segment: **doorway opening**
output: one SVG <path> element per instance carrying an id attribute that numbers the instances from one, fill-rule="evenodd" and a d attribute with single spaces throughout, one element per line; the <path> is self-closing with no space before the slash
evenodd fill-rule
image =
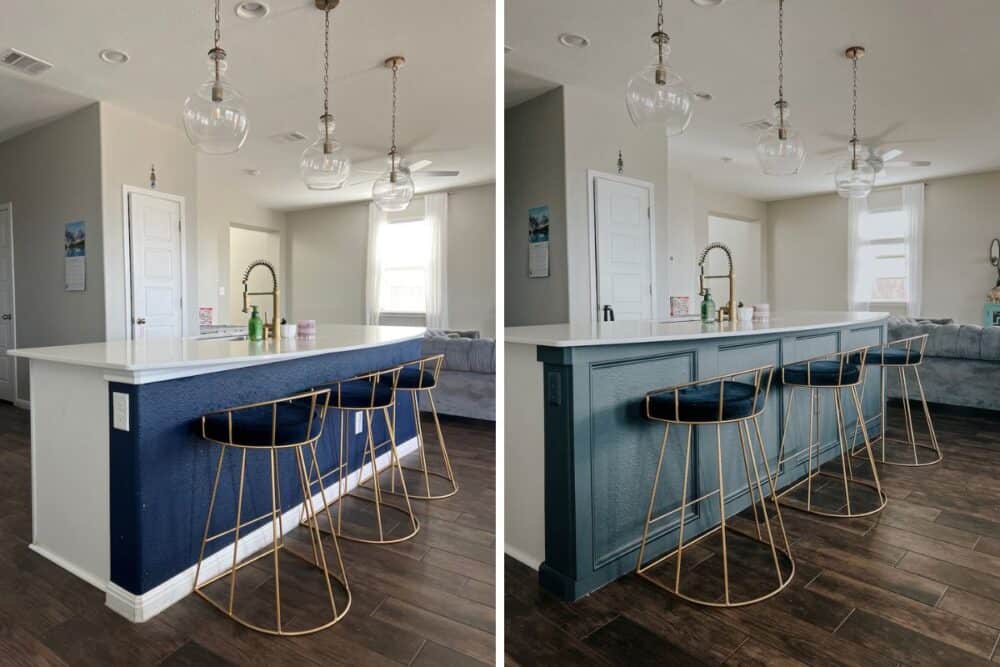
<path id="1" fill-rule="evenodd" d="M 748 305 L 765 302 L 763 243 L 761 226 L 759 222 L 709 214 L 708 220 L 708 242 L 719 242 L 728 246 L 732 253 L 736 280 L 736 300 Z M 706 274 L 718 275 L 727 273 L 726 259 L 722 253 L 710 253 L 707 260 Z M 714 301 L 721 304 L 729 301 L 729 285 L 723 281 L 717 281 L 712 287 Z"/>
<path id="2" fill-rule="evenodd" d="M 231 223 L 229 230 L 229 268 L 228 325 L 241 324 L 247 319 L 242 312 L 243 278 L 246 268 L 255 260 L 262 259 L 271 263 L 281 277 L 281 239 L 278 231 L 243 226 Z M 255 271 L 250 277 L 249 292 L 269 292 L 272 288 L 270 272 L 265 271 Z M 275 315 L 269 312 L 272 307 L 270 297 L 251 297 L 250 303 L 257 303 L 261 316 L 268 315 L 269 320 Z M 283 314 L 279 313 L 277 317 L 279 322 Z"/>

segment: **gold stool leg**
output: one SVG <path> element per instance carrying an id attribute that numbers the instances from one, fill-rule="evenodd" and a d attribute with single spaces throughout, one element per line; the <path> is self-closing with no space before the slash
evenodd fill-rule
<path id="1" fill-rule="evenodd" d="M 913 367 L 914 374 L 918 387 L 923 410 L 928 429 L 930 440 L 934 450 L 938 456 L 937 460 L 925 465 L 939 462 L 943 458 L 930 413 L 924 390 L 920 376 L 918 366 Z"/>
<path id="2" fill-rule="evenodd" d="M 751 507 L 753 512 L 755 527 L 758 539 L 762 539 L 759 516 L 758 516 L 756 500 L 753 495 L 753 489 L 750 474 L 750 470 L 747 453 L 744 426 L 742 421 L 737 424 L 739 434 L 740 446 L 745 472 L 747 484 L 747 491 L 751 498 Z"/>
<path id="3" fill-rule="evenodd" d="M 455 495 L 460 489 L 451 463 L 432 392 L 429 388 L 421 390 L 407 390 L 412 397 L 411 407 L 415 424 L 419 461 L 419 466 L 414 467 L 401 465 L 401 470 L 407 470 L 417 473 L 423 477 L 423 484 L 425 493 L 420 494 L 410 491 L 409 498 L 419 500 L 441 500 Z M 431 471 L 427 463 L 427 452 L 419 405 L 419 398 L 420 392 L 425 392 L 429 402 L 434 421 L 439 450 L 444 467 L 444 472 Z M 449 490 L 439 493 L 434 493 L 431 489 L 430 479 L 435 477 L 444 480 L 448 483 Z M 393 485 L 392 490 L 387 492 L 398 496 L 402 495 Z M 395 413 L 396 408 L 394 402 L 393 409 L 393 428 L 396 428 Z M 395 480 L 395 469 L 392 473 L 393 483 Z"/>
<path id="4" fill-rule="evenodd" d="M 238 553 L 238 547 L 240 532 L 242 512 L 243 499 L 245 484 L 246 460 L 246 449 L 242 449 L 241 467 L 235 526 L 233 547 L 232 570 L 228 607 L 228 612 L 230 616 L 233 614 L 234 602 L 236 588 Z"/>
<path id="5" fill-rule="evenodd" d="M 638 573 L 642 571 L 645 549 L 649 530 L 652 520 L 652 513 L 655 502 L 656 494 L 670 430 L 670 423 L 666 423 L 658 460 L 654 477 L 653 486 L 649 503 L 638 555 L 636 571 Z"/>
<path id="6" fill-rule="evenodd" d="M 213 485 L 205 527 L 194 579 L 194 590 L 198 591 L 200 587 L 199 580 L 206 547 L 209 540 L 208 539 L 211 522 L 213 515 L 222 468 L 227 447 L 222 445 L 220 453 Z"/>

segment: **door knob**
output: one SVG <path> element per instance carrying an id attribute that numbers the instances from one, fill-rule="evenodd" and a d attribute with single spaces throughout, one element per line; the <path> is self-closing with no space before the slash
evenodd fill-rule
<path id="1" fill-rule="evenodd" d="M 0 318 L 1 319 L 7 321 L 11 320 L 12 319 L 12 315 L 8 313 L 9 314 L 3 314 Z"/>
<path id="2" fill-rule="evenodd" d="M 146 318 L 142 317 L 136 319 L 135 323 L 138 325 L 145 325 L 146 323 Z"/>

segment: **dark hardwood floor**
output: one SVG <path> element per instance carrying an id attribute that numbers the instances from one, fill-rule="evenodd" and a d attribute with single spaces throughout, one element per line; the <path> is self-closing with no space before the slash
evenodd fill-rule
<path id="1" fill-rule="evenodd" d="M 230 621 L 199 598 L 190 596 L 144 624 L 132 624 L 105 607 L 104 594 L 27 549 L 31 537 L 29 424 L 27 413 L 0 402 L 0 664 L 5 665 L 346 665 L 475 665 L 493 662 L 495 647 L 495 532 L 495 430 L 492 424 L 449 419 L 442 423 L 461 491 L 455 497 L 435 502 L 413 501 L 423 526 L 414 540 L 391 546 L 373 546 L 341 541 L 353 595 L 352 609 L 340 624 L 317 634 L 294 638 L 277 638 L 254 633 Z M 259 567 L 243 602 L 269 604 L 267 571 Z M 282 593 L 307 605 L 310 598 L 295 590 L 294 574 L 282 573 Z M 301 527 L 290 535 L 308 540 Z M 434 429 L 424 425 L 430 441 Z"/>
<path id="2" fill-rule="evenodd" d="M 537 588 L 537 573 L 509 558 L 505 562 L 505 653 L 509 665 L 701 665 L 948 665 L 963 666 L 1000 664 L 1000 434 L 1000 414 L 942 411 L 936 414 L 935 423 L 945 458 L 938 466 L 917 469 L 886 466 L 878 468 L 890 504 L 876 517 L 844 520 L 818 518 L 788 509 L 782 511 L 797 566 L 793 583 L 778 596 L 754 606 L 719 610 L 686 603 L 631 574 L 575 603 L 564 603 Z M 717 582 L 718 549 L 706 540 L 704 560 L 685 574 L 684 586 L 704 592 L 716 590 L 707 581 Z M 731 564 L 732 575 L 754 580 L 754 568 Z M 901 407 L 890 412 L 890 422 L 899 435 Z"/>

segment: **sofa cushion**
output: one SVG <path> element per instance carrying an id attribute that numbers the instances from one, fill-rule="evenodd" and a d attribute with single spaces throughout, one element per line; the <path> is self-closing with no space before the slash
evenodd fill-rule
<path id="1" fill-rule="evenodd" d="M 895 340 L 928 334 L 928 339 L 925 354 L 928 356 L 993 361 L 1000 361 L 1000 327 L 985 328 L 975 325 L 951 323 L 939 324 L 934 321 L 924 321 L 907 318 L 891 317 L 888 322 L 889 340 Z"/>
<path id="2" fill-rule="evenodd" d="M 423 355 L 444 354 L 445 358 L 443 368 L 447 370 L 486 373 L 495 373 L 495 341 L 491 339 L 484 339 L 428 337 L 423 340 L 422 351 Z"/>

